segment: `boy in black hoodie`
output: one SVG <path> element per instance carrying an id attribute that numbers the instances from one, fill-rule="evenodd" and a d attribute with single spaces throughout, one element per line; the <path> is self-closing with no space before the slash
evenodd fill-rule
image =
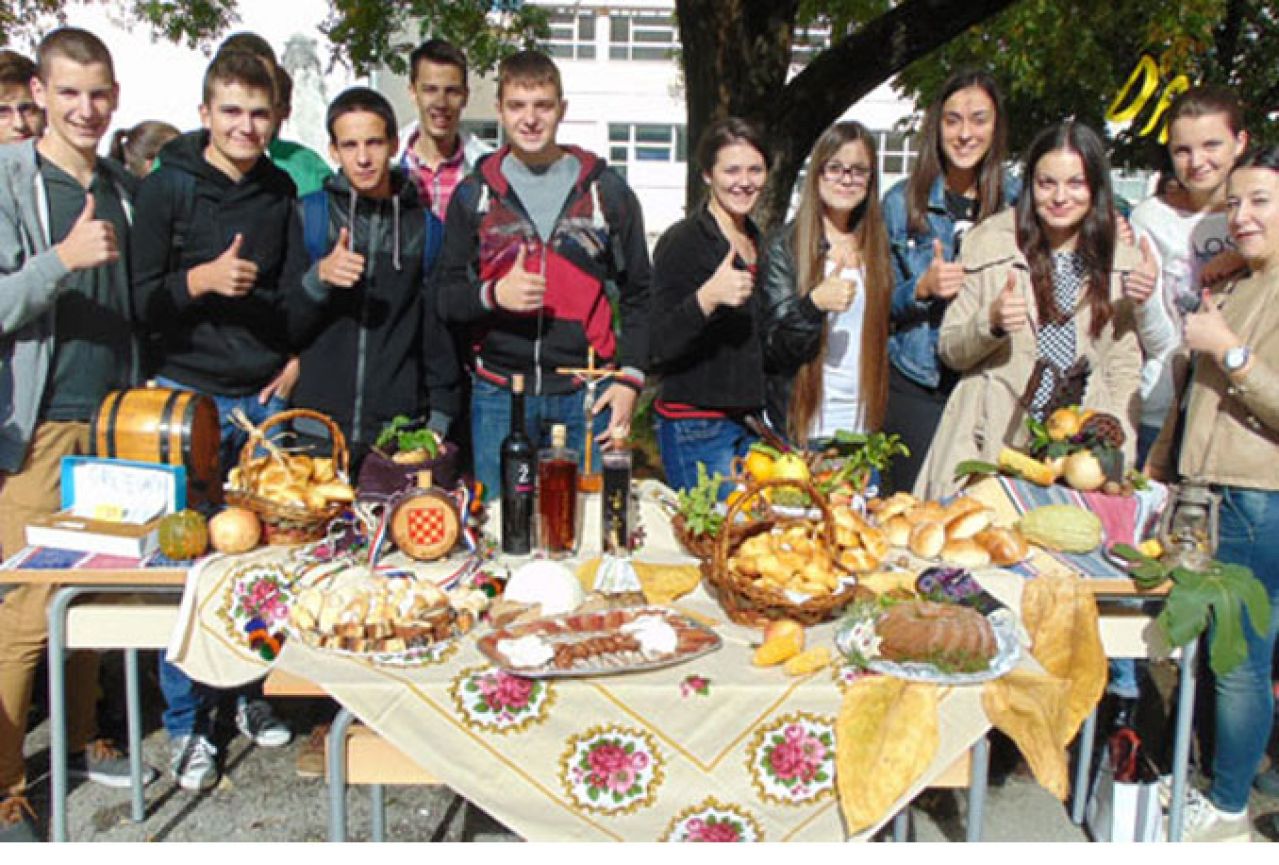
<path id="1" fill-rule="evenodd" d="M 338 423 L 351 446 L 353 468 L 366 455 L 382 427 L 398 415 L 428 418 L 428 426 L 443 437 L 460 411 L 460 370 L 451 336 L 439 320 L 435 299 L 426 281 L 444 230 L 441 221 L 420 203 L 415 185 L 391 162 L 398 148 L 396 119 L 390 103 L 374 90 L 359 86 L 342 92 L 329 107 L 327 117 L 331 156 L 342 171 L 303 201 L 304 233 L 314 261 L 302 284 L 313 300 L 324 305 L 323 329 L 302 355 L 301 371 L 293 403 L 326 413 Z"/>
<path id="2" fill-rule="evenodd" d="M 255 424 L 284 408 L 289 380 L 280 372 L 320 313 L 300 287 L 307 260 L 294 201 L 297 190 L 287 175 L 263 156 L 274 128 L 274 82 L 269 68 L 257 56 L 230 50 L 216 56 L 206 72 L 201 116 L 204 129 L 178 137 L 160 152 L 161 167 L 146 178 L 139 192 L 132 240 L 134 305 L 149 338 L 150 364 L 160 384 L 207 393 L 216 401 L 222 423 L 222 469 L 233 465 L 246 436 L 227 420 L 233 408 L 242 409 Z M 160 678 L 167 705 L 163 721 L 173 743 L 171 768 L 180 786 L 193 790 L 207 789 L 217 782 L 216 750 L 209 740 L 211 711 L 219 695 L 161 660 Z M 283 746 L 292 738 L 289 729 L 273 715 L 267 703 L 242 692 L 237 697 L 236 725 L 259 746 Z"/>

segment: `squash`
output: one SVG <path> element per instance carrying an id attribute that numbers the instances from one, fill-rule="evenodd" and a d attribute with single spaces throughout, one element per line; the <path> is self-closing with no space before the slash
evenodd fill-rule
<path id="1" fill-rule="evenodd" d="M 1004 447 L 998 457 L 998 466 L 1002 469 L 1007 470 L 1022 478 L 1042 486 L 1052 485 L 1056 479 L 1057 474 L 1052 467 L 1012 448 Z"/>
<path id="2" fill-rule="evenodd" d="M 188 560 L 200 557 L 207 551 L 209 539 L 208 527 L 204 517 L 194 510 L 185 509 L 179 512 L 169 514 L 162 518 L 158 527 L 158 541 L 161 552 L 171 560 Z"/>
<path id="3" fill-rule="evenodd" d="M 1090 511 L 1071 505 L 1047 505 L 1032 510 L 1025 514 L 1017 525 L 1027 540 L 1044 548 L 1071 553 L 1087 553 L 1097 548 L 1102 541 L 1102 525 L 1100 519 Z"/>

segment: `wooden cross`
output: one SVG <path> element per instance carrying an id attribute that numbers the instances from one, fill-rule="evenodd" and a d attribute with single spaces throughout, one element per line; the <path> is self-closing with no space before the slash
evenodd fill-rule
<path id="1" fill-rule="evenodd" d="M 588 365 L 583 368 L 562 367 L 555 370 L 561 375 L 572 375 L 575 379 L 584 383 L 586 392 L 584 404 L 585 422 L 584 460 L 583 475 L 585 479 L 594 477 L 592 462 L 593 427 L 592 414 L 598 384 L 617 374 L 615 369 L 599 367 L 595 366 L 595 348 L 588 347 Z"/>

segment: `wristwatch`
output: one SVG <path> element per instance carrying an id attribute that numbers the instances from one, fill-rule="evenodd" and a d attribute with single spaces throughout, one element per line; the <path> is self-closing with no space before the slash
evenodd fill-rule
<path id="1" fill-rule="evenodd" d="M 1237 373 L 1247 365 L 1251 356 L 1251 350 L 1246 344 L 1228 349 L 1223 356 L 1222 365 L 1225 371 L 1229 374 Z"/>

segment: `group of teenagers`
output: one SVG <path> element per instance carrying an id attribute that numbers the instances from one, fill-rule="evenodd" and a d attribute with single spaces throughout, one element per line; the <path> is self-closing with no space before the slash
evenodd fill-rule
<path id="1" fill-rule="evenodd" d="M 41 41 L 35 61 L 0 53 L 0 545 L 7 556 L 22 548 L 26 520 L 59 507 L 59 459 L 88 450 L 88 420 L 106 392 L 149 380 L 210 395 L 223 419 L 223 470 L 233 465 L 245 434 L 228 419 L 236 408 L 257 423 L 289 404 L 324 411 L 342 427 L 358 464 L 388 420 L 408 414 L 446 437 L 469 439 L 470 467 L 490 495 L 498 489 L 500 443 L 510 425 L 512 376 L 528 381 L 524 424 L 536 445 L 560 422 L 576 450 L 624 446 L 648 374 L 665 478 L 676 489 L 697 484 L 699 467 L 727 474 L 764 424 L 798 446 L 819 446 L 840 431 L 897 433 L 911 450 L 880 481 L 932 497 L 954 492 L 954 465 L 1024 442 L 1025 421 L 1073 404 L 1114 414 L 1124 426 L 1126 458 L 1161 479 L 1196 478 L 1222 494 L 1219 559 L 1250 566 L 1279 603 L 1279 335 L 1279 158 L 1277 148 L 1249 149 L 1237 96 L 1222 87 L 1193 87 L 1167 109 L 1169 167 L 1156 195 L 1121 215 L 1103 139 L 1085 124 L 1064 120 L 1038 134 L 1016 170 L 1008 170 L 1007 117 L 998 85 L 982 71 L 955 74 L 925 112 L 912 174 L 881 196 L 875 136 L 857 121 L 836 122 L 812 150 L 793 219 L 766 237 L 751 217 L 769 178 L 770 152 L 763 129 L 736 117 L 708 125 L 693 153 L 707 190 L 704 203 L 663 233 L 650 258 L 639 200 L 620 174 L 591 152 L 556 140 L 567 105 L 556 64 L 538 51 L 516 52 L 498 66 L 497 111 L 506 143 L 495 153 L 458 128 L 469 94 L 466 57 L 447 41 L 427 40 L 409 56 L 410 90 L 419 114 L 403 142 L 391 104 L 368 87 L 344 90 L 326 112 L 334 174 L 317 154 L 279 137 L 291 88 L 268 43 L 251 33 L 228 37 L 206 70 L 198 130 L 184 134 L 155 121 L 116 136 L 116 161 L 96 154 L 120 97 L 108 48 L 89 31 L 61 27 Z M 1191 796 L 1187 838 L 1248 835 L 1247 798 L 1269 739 L 1274 706 L 1270 677 L 1278 615 L 1267 633 L 1248 632 L 1249 660 L 1216 682 L 1216 739 L 1208 794 Z M 22 747 L 36 666 L 43 649 L 49 587 L 24 586 L 0 600 L 0 837 L 30 831 Z M 161 662 L 173 778 L 185 789 L 208 789 L 219 777 L 213 710 L 234 707 L 235 726 L 261 746 L 286 745 L 292 734 L 257 693 L 218 694 Z M 75 652 L 68 663 L 71 772 L 108 784 L 127 783 L 127 761 L 96 733 L 97 657 Z M 592 353 L 612 374 L 590 407 L 575 375 Z M 1111 689 L 1131 698 L 1137 683 L 1123 673 Z"/>

